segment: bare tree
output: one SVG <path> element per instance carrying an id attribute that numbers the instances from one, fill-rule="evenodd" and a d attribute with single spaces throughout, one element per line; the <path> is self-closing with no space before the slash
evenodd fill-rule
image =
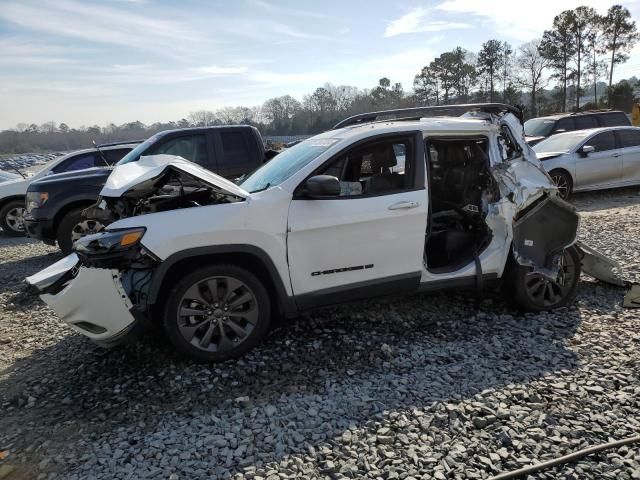
<path id="1" fill-rule="evenodd" d="M 199 126 L 208 126 L 214 124 L 216 118 L 214 112 L 207 110 L 197 110 L 189 113 L 188 118 L 192 125 Z"/>
<path id="2" fill-rule="evenodd" d="M 530 96 L 530 107 L 532 116 L 537 116 L 537 93 L 548 84 L 548 79 L 545 78 L 544 73 L 550 63 L 548 59 L 542 56 L 540 50 L 541 40 L 538 39 L 524 44 L 519 48 L 519 52 L 516 61 L 520 71 L 518 81 L 525 88 L 529 90 Z"/>

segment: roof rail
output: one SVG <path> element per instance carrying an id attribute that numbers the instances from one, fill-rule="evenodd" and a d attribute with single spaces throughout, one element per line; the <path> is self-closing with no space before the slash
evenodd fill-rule
<path id="1" fill-rule="evenodd" d="M 129 141 L 112 142 L 100 144 L 97 145 L 98 149 L 99 148 L 114 146 L 129 144 L 133 144 L 142 143 L 146 140 L 131 140 Z"/>
<path id="2" fill-rule="evenodd" d="M 451 116 L 460 116 L 468 112 L 475 111 L 490 113 L 499 113 L 510 112 L 517 116 L 523 122 L 523 113 L 521 107 L 498 103 L 478 103 L 476 104 L 469 104 L 417 107 L 371 112 L 355 115 L 347 118 L 337 123 L 332 129 L 337 129 L 349 126 L 370 123 L 380 121 L 403 121 L 416 120 L 426 117 Z"/>
<path id="3" fill-rule="evenodd" d="M 598 113 L 609 112 L 613 112 L 614 110 L 610 108 L 606 109 L 594 109 L 584 110 L 576 112 L 572 112 L 571 115 L 577 115 L 587 113 Z"/>

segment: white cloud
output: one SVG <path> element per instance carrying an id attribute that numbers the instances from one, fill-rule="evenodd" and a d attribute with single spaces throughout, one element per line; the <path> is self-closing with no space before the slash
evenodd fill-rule
<path id="1" fill-rule="evenodd" d="M 322 19 L 330 18 L 326 14 L 322 13 L 287 7 L 283 7 L 261 0 L 249 0 L 248 2 L 250 6 L 256 7 L 270 13 L 280 15 L 287 15 L 311 18 Z"/>
<path id="2" fill-rule="evenodd" d="M 472 28 L 469 24 L 461 22 L 453 22 L 441 20 L 426 21 L 432 10 L 422 7 L 417 7 L 401 17 L 388 23 L 384 35 L 386 37 L 391 37 L 403 34 L 425 32 L 433 32 L 457 29 Z"/>
<path id="3" fill-rule="evenodd" d="M 507 3 L 503 0 L 445 0 L 435 7 L 436 11 L 455 14 L 473 15 L 477 18 L 468 20 L 471 23 L 491 26 L 491 31 L 487 34 L 499 38 L 509 36 L 522 41 L 528 41 L 536 37 L 541 36 L 544 30 L 551 28 L 554 16 L 564 10 L 587 4 L 603 14 L 614 2 L 610 0 L 590 0 L 586 2 L 582 0 L 537 0 L 534 6 L 530 1 L 516 0 Z M 628 0 L 624 3 L 632 11 L 638 8 L 639 0 Z"/>
<path id="4" fill-rule="evenodd" d="M 74 0 L 59 0 L 37 3 L 26 1 L 19 2 L 13 1 L 0 4 L 0 19 L 29 30 L 96 43 L 115 45 L 158 53 L 167 56 L 178 56 L 208 43 L 207 39 L 176 20 L 156 17 L 148 14 L 135 14 L 123 9 L 78 2 Z"/>

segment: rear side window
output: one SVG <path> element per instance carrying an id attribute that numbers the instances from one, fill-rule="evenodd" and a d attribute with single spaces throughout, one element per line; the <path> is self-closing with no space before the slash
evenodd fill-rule
<path id="1" fill-rule="evenodd" d="M 640 146 L 640 130 L 618 130 L 617 132 L 621 141 L 622 148 Z"/>
<path id="2" fill-rule="evenodd" d="M 91 168 L 97 166 L 103 166 L 103 162 L 100 160 L 96 166 L 96 155 L 93 153 L 86 153 L 71 157 L 61 163 L 52 169 L 52 173 L 60 173 Z"/>
<path id="3" fill-rule="evenodd" d="M 252 163 L 252 159 L 248 144 L 244 133 L 240 132 L 223 132 L 220 133 L 223 158 L 221 162 L 219 160 L 219 167 L 225 167 Z"/>
<path id="4" fill-rule="evenodd" d="M 580 116 L 576 116 L 574 120 L 575 120 L 576 129 L 579 130 L 593 128 L 595 128 L 599 126 L 594 116 L 592 115 L 582 115 Z"/>
<path id="5" fill-rule="evenodd" d="M 603 151 L 612 150 L 616 148 L 615 137 L 613 131 L 606 131 L 608 132 L 603 132 L 596 135 L 586 142 L 586 144 L 594 147 L 596 152 Z"/>
<path id="6" fill-rule="evenodd" d="M 621 112 L 614 112 L 610 113 L 604 113 L 599 115 L 600 122 L 602 126 L 626 126 L 630 125 L 629 120 L 625 114 Z"/>
<path id="7" fill-rule="evenodd" d="M 206 136 L 202 134 L 197 135 L 192 135 L 182 136 L 170 139 L 160 145 L 154 149 L 152 154 L 162 154 L 175 155 L 198 164 L 206 166 L 208 163 Z"/>
<path id="8" fill-rule="evenodd" d="M 562 118 L 558 120 L 554 129 L 554 133 L 559 133 L 563 131 L 571 131 L 575 130 L 574 122 L 574 118 Z"/>
<path id="9" fill-rule="evenodd" d="M 125 155 L 131 151 L 130 147 L 125 149 L 117 149 L 107 150 L 103 151 L 105 157 L 109 165 L 113 165 L 122 159 Z M 100 157 L 101 161 L 103 159 Z"/>

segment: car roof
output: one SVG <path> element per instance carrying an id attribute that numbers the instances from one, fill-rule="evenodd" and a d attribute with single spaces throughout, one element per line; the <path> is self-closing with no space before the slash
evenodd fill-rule
<path id="1" fill-rule="evenodd" d="M 586 129 L 573 130 L 568 132 L 564 132 L 553 135 L 554 136 L 579 136 L 584 137 L 592 135 L 598 133 L 606 131 L 625 130 L 629 129 L 634 130 L 640 130 L 640 127 L 628 126 L 623 125 L 621 126 L 615 126 L 601 127 Z"/>
<path id="2" fill-rule="evenodd" d="M 212 130 L 237 129 L 242 128 L 258 130 L 254 126 L 250 125 L 212 125 L 214 126 L 196 127 L 192 127 L 164 130 L 157 133 L 155 135 L 159 134 L 163 136 L 169 134 L 187 132 L 200 132 Z"/>
<path id="3" fill-rule="evenodd" d="M 431 117 L 418 120 L 402 121 L 395 121 L 391 120 L 360 124 L 327 131 L 316 136 L 315 138 L 332 138 L 347 139 L 357 136 L 361 136 L 366 133 L 373 134 L 379 134 L 406 131 L 412 131 L 433 132 L 437 134 L 456 133 L 464 132 L 473 133 L 478 133 L 495 131 L 496 127 L 490 121 L 485 118 L 459 117 Z"/>
<path id="4" fill-rule="evenodd" d="M 528 120 L 557 120 L 563 118 L 575 117 L 589 115 L 598 115 L 617 114 L 622 113 L 624 116 L 624 112 L 617 110 L 608 110 L 604 111 L 586 111 L 582 112 L 562 113 L 558 113 L 546 116 L 532 118 Z"/>

